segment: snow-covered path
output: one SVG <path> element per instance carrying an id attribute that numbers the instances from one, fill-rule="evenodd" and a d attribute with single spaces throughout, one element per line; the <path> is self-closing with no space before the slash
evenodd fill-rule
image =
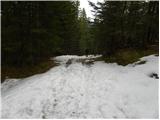
<path id="1" fill-rule="evenodd" d="M 122 66 L 115 64 L 108 64 L 101 61 L 97 62 L 90 66 L 82 64 L 78 62 L 74 62 L 66 68 L 65 64 L 68 59 L 73 58 L 72 60 L 79 59 L 78 56 L 60 56 L 55 59 L 61 63 L 60 66 L 52 68 L 48 72 L 30 77 L 20 80 L 15 79 L 9 80 L 3 83 L 1 91 L 2 93 L 2 118 L 158 118 L 158 82 L 159 80 L 148 76 L 153 73 L 158 73 L 158 57 L 152 55 L 147 57 L 142 58 L 146 63 L 141 65 L 131 64 L 127 66 Z M 93 57 L 89 55 L 89 59 L 92 59 Z M 79 58 L 84 58 L 85 56 Z"/>

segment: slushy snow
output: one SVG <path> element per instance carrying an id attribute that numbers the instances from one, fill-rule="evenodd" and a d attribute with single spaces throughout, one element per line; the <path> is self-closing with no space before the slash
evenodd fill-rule
<path id="1" fill-rule="evenodd" d="M 149 76 L 153 73 L 159 74 L 158 71 L 158 57 L 153 55 L 147 56 L 140 59 L 147 62 L 144 64 L 138 64 L 134 63 L 126 66 L 122 66 L 115 63 L 106 63 L 102 61 L 98 61 L 91 65 L 83 64 L 79 62 L 74 62 L 67 67 L 66 68 L 65 63 L 70 59 L 76 60 L 77 59 L 85 59 L 90 60 L 96 57 L 101 57 L 99 56 L 69 56 L 59 56 L 53 59 L 60 63 L 60 65 L 51 69 L 47 72 L 42 74 L 35 75 L 24 79 L 9 79 L 4 82 L 1 87 L 2 97 L 2 118 L 159 118 L 158 103 L 158 79 Z"/>

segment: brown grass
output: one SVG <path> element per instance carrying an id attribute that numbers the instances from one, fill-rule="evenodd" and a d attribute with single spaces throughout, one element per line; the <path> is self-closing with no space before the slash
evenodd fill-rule
<path id="1" fill-rule="evenodd" d="M 23 78 L 31 76 L 35 74 L 43 73 L 50 69 L 51 68 L 55 66 L 57 66 L 57 64 L 52 60 L 46 60 L 42 62 L 37 65 L 22 67 L 6 66 L 2 66 L 1 71 L 1 82 L 3 82 L 7 76 L 8 79 L 9 78 Z"/>
<path id="2" fill-rule="evenodd" d="M 139 58 L 149 55 L 154 54 L 158 55 L 159 53 L 159 51 L 154 49 L 142 50 L 125 49 L 124 49 L 120 50 L 118 50 L 120 51 L 115 54 L 109 57 L 103 58 L 105 62 L 109 63 L 113 63 L 115 62 L 119 64 L 120 65 L 126 65 L 134 62 L 139 61 Z"/>

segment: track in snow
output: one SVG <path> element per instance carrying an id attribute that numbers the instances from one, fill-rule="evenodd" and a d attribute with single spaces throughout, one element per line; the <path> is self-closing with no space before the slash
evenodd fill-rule
<path id="1" fill-rule="evenodd" d="M 153 72 L 158 74 L 158 57 L 152 55 L 141 59 L 148 61 L 142 65 L 138 65 L 132 64 L 124 67 L 116 64 L 107 64 L 103 62 L 96 62 L 89 67 L 78 62 L 74 62 L 67 67 L 65 64 L 69 59 L 73 58 L 73 60 L 81 58 L 82 59 L 86 58 L 84 56 L 80 57 L 76 56 L 60 56 L 55 59 L 61 63 L 60 66 L 53 68 L 46 73 L 37 75 L 21 80 L 14 79 L 2 84 L 2 118 L 158 118 L 158 79 L 152 78 L 148 75 Z M 89 56 L 88 59 L 94 58 L 94 56 Z"/>

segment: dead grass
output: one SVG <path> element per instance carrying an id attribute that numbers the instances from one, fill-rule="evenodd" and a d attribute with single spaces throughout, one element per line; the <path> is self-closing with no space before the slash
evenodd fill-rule
<path id="1" fill-rule="evenodd" d="M 141 50 L 125 49 L 121 49 L 123 50 L 119 50 L 119 52 L 109 57 L 103 58 L 105 62 L 109 63 L 113 63 L 115 62 L 119 64 L 120 65 L 125 65 L 135 62 L 139 60 L 139 58 L 149 55 L 154 54 L 158 55 L 158 53 L 159 55 L 158 50 L 151 49 L 147 50 Z"/>
<path id="2" fill-rule="evenodd" d="M 8 79 L 9 78 L 23 78 L 31 76 L 35 74 L 43 73 L 50 69 L 51 68 L 58 65 L 59 64 L 57 64 L 52 60 L 46 60 L 42 62 L 37 65 L 22 67 L 6 66 L 2 66 L 1 71 L 1 82 L 3 82 L 7 76 Z"/>

